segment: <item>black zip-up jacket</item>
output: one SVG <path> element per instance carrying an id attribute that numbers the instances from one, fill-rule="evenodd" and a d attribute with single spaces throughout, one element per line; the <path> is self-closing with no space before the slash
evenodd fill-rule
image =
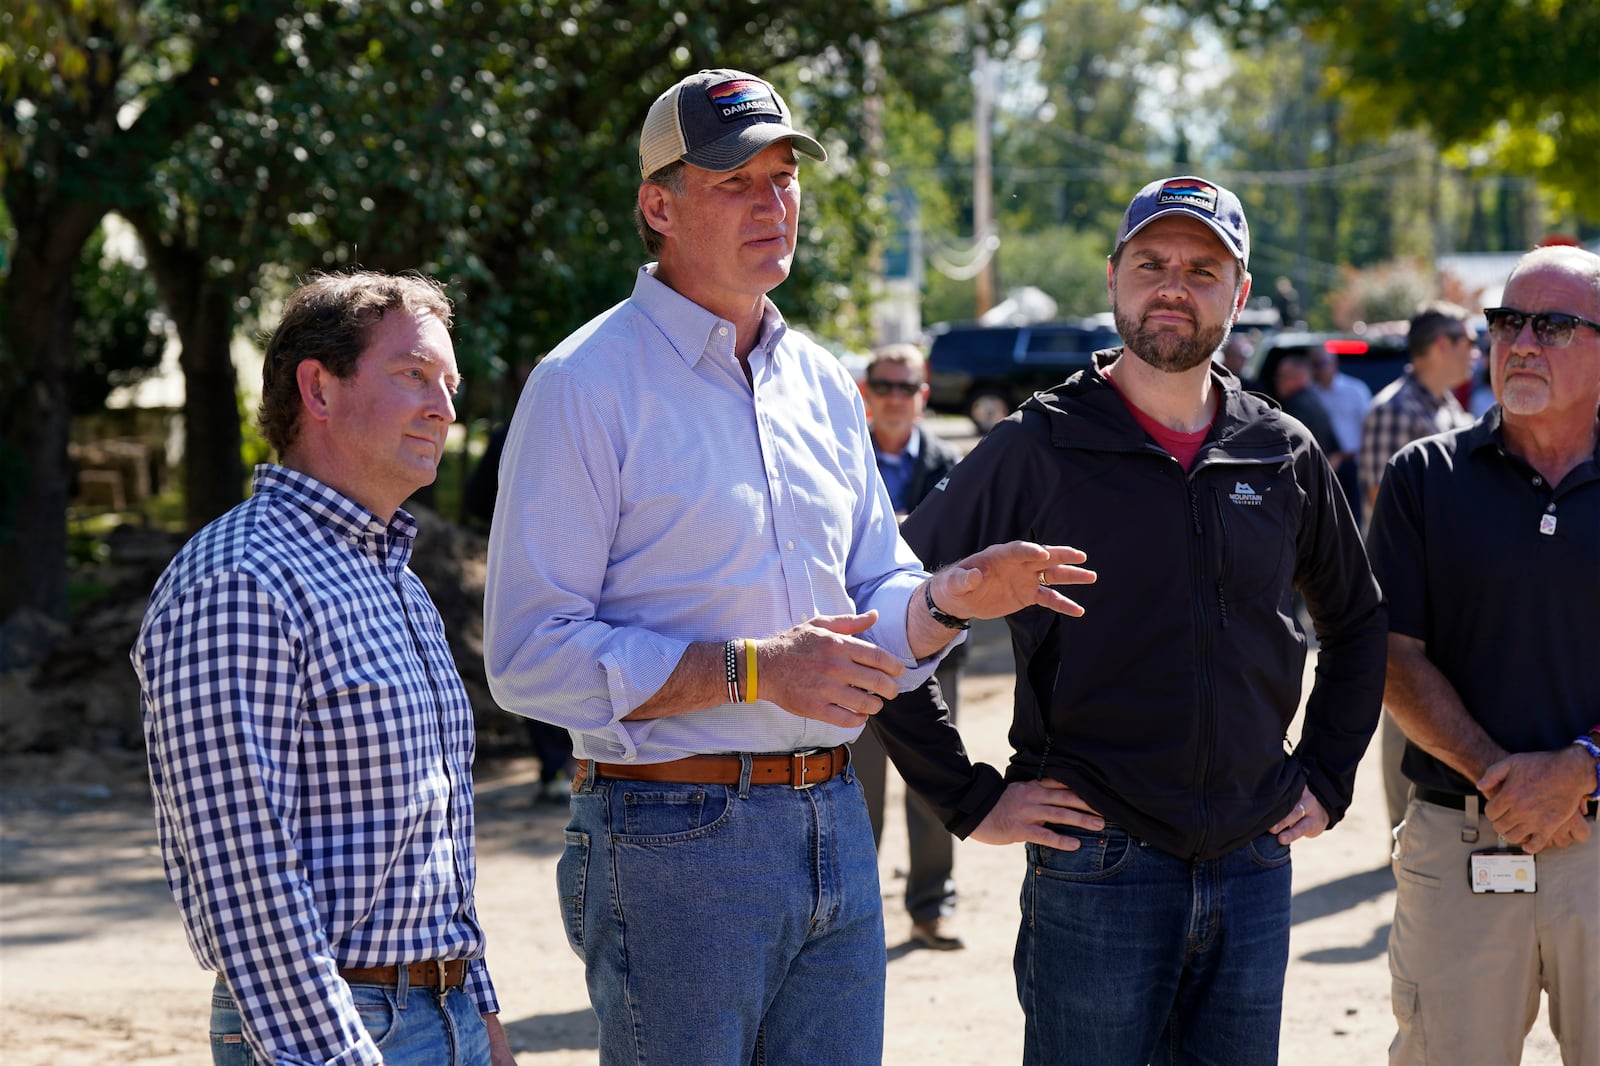
<path id="1" fill-rule="evenodd" d="M 994 429 L 903 524 L 904 538 L 935 569 L 988 545 L 1017 539 L 1083 548 L 1098 583 L 1062 589 L 1087 610 L 1079 619 L 1032 607 L 1009 617 L 1017 674 L 1009 781 L 1050 777 L 1072 786 L 1103 814 L 1149 843 L 1180 857 L 1214 858 L 1256 837 L 1292 809 L 1306 783 L 1337 823 L 1350 803 L 1355 771 L 1379 718 L 1386 656 L 1386 612 L 1348 505 L 1324 457 L 1304 427 L 1219 367 L 1213 372 L 1221 408 L 1190 473 L 1149 438 L 1096 367 L 1031 400 Z M 963 837 L 983 821 L 1005 785 L 993 767 L 972 765 L 948 721 L 892 708 L 877 718 L 887 749 L 907 781 L 940 809 L 949 828 Z M 1286 735 L 1301 695 L 1307 644 L 1292 602 L 1295 589 L 1302 593 L 1320 643 L 1315 679 L 1298 744 L 1289 752 Z M 1097 352 L 1097 368 L 1120 353 Z"/>

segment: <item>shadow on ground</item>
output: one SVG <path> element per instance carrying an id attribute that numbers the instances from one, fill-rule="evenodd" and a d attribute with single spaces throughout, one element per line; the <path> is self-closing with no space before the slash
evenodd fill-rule
<path id="1" fill-rule="evenodd" d="M 1370 870 L 1352 874 L 1295 893 L 1292 900 L 1291 924 L 1299 924 L 1324 918 L 1377 898 L 1394 889 L 1395 883 L 1392 869 L 1386 864 Z"/>
<path id="2" fill-rule="evenodd" d="M 557 1014 L 537 1015 L 503 1024 L 514 1052 L 542 1053 L 565 1050 L 598 1050 L 598 1022 L 593 1010 L 588 1008 Z"/>

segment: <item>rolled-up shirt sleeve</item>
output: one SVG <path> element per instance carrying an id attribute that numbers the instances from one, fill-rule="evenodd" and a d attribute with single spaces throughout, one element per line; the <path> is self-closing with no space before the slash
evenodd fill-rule
<path id="1" fill-rule="evenodd" d="M 635 626 L 614 625 L 597 616 L 606 588 L 611 549 L 623 503 L 620 481 L 621 451 L 586 394 L 565 372 L 540 375 L 530 381 L 508 435 L 500 469 L 501 484 L 491 531 L 485 604 L 485 659 L 491 692 L 502 707 L 574 730 L 609 733 L 625 751 L 633 752 L 633 737 L 618 724 L 665 685 L 690 643 Z"/>
<path id="2" fill-rule="evenodd" d="M 741 362 L 729 324 L 668 289 L 644 271 L 632 297 L 573 335 L 535 369 L 520 398 L 501 459 L 499 495 L 490 534 L 485 602 L 485 660 L 491 691 L 502 709 L 569 729 L 578 758 L 652 762 L 706 751 L 784 751 L 846 743 L 860 731 L 794 715 L 771 702 L 725 703 L 647 722 L 627 718 L 667 683 L 692 642 L 768 638 L 815 617 L 878 612 L 876 624 L 861 636 L 899 658 L 908 668 L 900 683 L 913 687 L 934 670 L 939 656 L 914 660 L 906 631 L 906 606 L 925 573 L 899 533 L 874 460 L 859 390 L 833 357 L 787 328 L 769 306 L 761 343 Z"/>

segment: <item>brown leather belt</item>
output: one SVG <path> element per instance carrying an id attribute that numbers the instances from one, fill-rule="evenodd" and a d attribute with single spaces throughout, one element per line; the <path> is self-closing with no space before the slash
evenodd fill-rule
<path id="1" fill-rule="evenodd" d="M 598 775 L 612 779 L 691 784 L 738 785 L 742 770 L 742 757 L 738 755 L 699 755 L 666 762 L 650 764 L 596 763 Z M 795 789 L 807 789 L 838 776 L 849 762 L 847 746 L 841 745 L 835 747 L 771 755 L 752 755 L 751 785 L 785 785 Z M 581 762 L 573 780 L 573 790 L 577 790 L 586 779 L 589 762 Z"/>
<path id="2" fill-rule="evenodd" d="M 468 963 L 464 960 L 450 960 L 442 962 L 426 961 L 405 965 L 408 986 L 435 989 L 439 991 L 461 987 L 465 980 Z M 389 966 L 339 969 L 339 976 L 349 984 L 366 984 L 398 986 L 400 966 Z"/>

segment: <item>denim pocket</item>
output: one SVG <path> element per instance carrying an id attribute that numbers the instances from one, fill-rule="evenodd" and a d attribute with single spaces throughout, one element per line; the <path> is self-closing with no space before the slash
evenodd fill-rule
<path id="1" fill-rule="evenodd" d="M 1030 861 L 1037 875 L 1073 881 L 1094 881 L 1112 877 L 1130 864 L 1140 845 L 1126 830 L 1109 827 L 1097 833 L 1059 825 L 1052 828 L 1081 841 L 1078 849 L 1069 851 L 1033 844 L 1028 845 Z"/>
<path id="2" fill-rule="evenodd" d="M 666 844 L 699 838 L 713 832 L 731 816 L 730 789 L 724 786 L 678 785 L 651 785 L 641 788 L 630 782 L 612 786 L 613 824 L 620 820 L 621 828 L 613 835 L 634 844 Z"/>
<path id="3" fill-rule="evenodd" d="M 231 995 L 219 984 L 212 998 L 212 1008 L 210 1020 L 210 1037 L 213 1066 L 253 1066 L 256 1061 L 251 1050 L 242 1033 L 242 1018 Z"/>
<path id="4" fill-rule="evenodd" d="M 565 847 L 558 861 L 556 875 L 560 912 L 566 937 L 570 947 L 581 960 L 584 956 L 583 930 L 585 897 L 591 839 L 587 833 L 568 829 L 564 831 Z"/>
<path id="5" fill-rule="evenodd" d="M 385 986 L 353 985 L 351 989 L 351 997 L 362 1024 L 370 1037 L 381 1051 L 385 1042 L 395 1031 L 398 1019 L 393 990 Z"/>
<path id="6" fill-rule="evenodd" d="M 1265 833 L 1258 836 L 1247 845 L 1251 858 L 1258 866 L 1269 869 L 1283 866 L 1291 861 L 1291 846 L 1278 841 L 1277 836 L 1271 833 Z"/>

